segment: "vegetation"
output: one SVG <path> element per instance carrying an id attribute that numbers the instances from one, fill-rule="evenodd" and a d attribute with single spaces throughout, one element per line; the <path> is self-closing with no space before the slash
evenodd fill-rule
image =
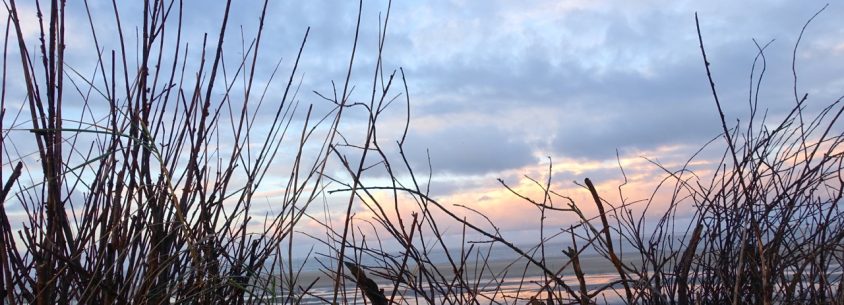
<path id="1" fill-rule="evenodd" d="M 591 194 L 592 202 L 577 202 L 551 189 L 551 167 L 546 181 L 533 180 L 544 197 L 532 198 L 503 185 L 543 214 L 537 221 L 544 235 L 546 217 L 575 217 L 577 221 L 531 248 L 505 239 L 483 212 L 437 201 L 426 188 L 431 177 L 418 174 L 404 153 L 408 124 L 401 136 L 386 144 L 378 133 L 386 107 L 405 103 L 409 123 L 411 101 L 402 70 L 385 72 L 381 59 L 390 14 L 384 14 L 369 101 L 358 102 L 349 100 L 358 36 L 352 44 L 346 77 L 330 94 L 315 93 L 332 107 L 324 113 L 298 105 L 298 56 L 276 96 L 268 96 L 255 71 L 266 61 L 259 55 L 268 5 L 264 0 L 255 38 L 242 46 L 243 56 L 227 63 L 223 48 L 232 1 L 227 1 L 216 38 L 205 38 L 197 53 L 183 39 L 182 23 L 186 12 L 181 1 L 145 0 L 135 54 L 115 2 L 113 30 L 95 27 L 97 16 L 87 15 L 94 44 L 93 67 L 66 61 L 65 2 L 56 0 L 38 10 L 40 43 L 27 42 L 17 1 L 9 0 L 4 46 L 2 96 L 2 187 L 0 211 L 0 296 L 6 304 L 328 303 L 415 304 L 581 304 L 604 303 L 659 304 L 844 304 L 842 205 L 844 186 L 842 145 L 844 134 L 838 124 L 844 107 L 838 99 L 819 112 L 804 112 L 807 95 L 795 92 L 793 110 L 778 120 L 764 116 L 758 96 L 765 69 L 765 46 L 759 47 L 749 90 L 749 120 L 732 124 L 726 120 L 711 76 L 712 95 L 721 117 L 723 134 L 708 145 L 725 148 L 714 173 L 699 177 L 687 167 L 669 170 L 656 191 L 667 190 L 672 196 L 635 202 L 611 202 L 586 178 L 582 187 Z M 301 266 L 293 262 L 294 235 L 310 234 L 331 250 L 308 259 L 320 263 L 331 287 L 328 294 L 317 293 L 318 279 L 304 279 Z M 287 171 L 282 202 L 272 202 L 273 213 L 259 220 L 253 210 L 261 199 L 258 189 L 278 167 Z M 341 227 L 311 212 L 330 194 L 346 198 Z M 591 252 L 610 264 L 614 277 L 604 283 L 592 284 L 582 263 Z M 28 119 L 7 108 L 7 90 L 13 77 L 24 79 Z M 339 126 L 349 112 L 366 114 L 365 133 L 358 143 L 341 134 Z M 504 247 L 522 258 L 504 266 L 493 266 L 493 247 Z M 458 248 L 451 246 L 441 227 L 451 221 L 464 227 Z M 326 235 L 298 231 L 304 220 L 323 224 Z M 374 216 L 371 220 L 356 218 L 352 206 L 362 202 Z M 661 218 L 651 219 L 643 212 L 658 204 L 667 206 Z M 376 171 L 386 172 L 387 183 L 375 184 L 364 178 Z M 34 156 L 17 148 L 28 144 L 13 140 L 25 139 L 38 147 Z M 20 56 L 20 72 L 9 72 L 15 52 Z M 107 35 L 116 35 L 116 49 L 100 43 Z M 703 40 L 698 29 L 705 70 L 710 76 Z M 692 220 L 680 220 L 677 214 L 693 210 Z M 551 262 L 552 253 L 563 253 L 565 262 Z M 301 57 L 309 32 L 305 29 L 298 53 Z M 593 204 L 599 212 L 593 217 L 582 210 Z M 561 249 L 550 248 L 560 238 L 569 242 Z M 331 167 L 345 169 L 345 176 L 331 175 Z M 465 215 L 479 215 L 488 222 L 469 221 Z M 520 278 L 514 290 L 504 278 Z M 540 280 L 530 279 L 528 270 L 538 271 Z M 467 236 L 482 236 L 470 243 Z"/>

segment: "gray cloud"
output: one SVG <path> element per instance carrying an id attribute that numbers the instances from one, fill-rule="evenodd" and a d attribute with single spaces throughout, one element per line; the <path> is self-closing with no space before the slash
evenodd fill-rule
<path id="1" fill-rule="evenodd" d="M 436 119 L 438 126 L 414 125 L 407 142 L 411 163 L 425 169 L 429 148 L 435 172 L 463 175 L 491 174 L 536 163 L 536 155 L 559 155 L 592 160 L 614 158 L 617 147 L 622 152 L 675 144 L 700 145 L 721 131 L 699 53 L 693 17 L 697 10 L 716 82 L 730 121 L 740 118 L 747 107 L 747 89 L 751 62 L 756 53 L 752 37 L 762 43 L 776 39 L 767 53 L 768 69 L 761 99 L 774 115 L 788 109 L 791 105 L 791 49 L 804 22 L 824 4 L 818 2 L 766 1 L 745 2 L 731 1 L 696 2 L 554 1 L 440 1 L 394 2 L 385 48 L 384 66 L 387 72 L 403 66 L 408 76 L 414 119 Z M 299 97 L 303 105 L 314 103 L 316 113 L 323 114 L 333 107 L 310 92 L 314 90 L 331 95 L 331 81 L 343 82 L 351 50 L 358 4 L 352 1 L 272 1 L 256 74 L 262 87 L 277 60 L 283 58 L 280 72 L 268 93 L 268 101 L 278 102 L 306 27 L 312 27 L 296 79 L 304 77 Z M 809 27 L 799 52 L 800 91 L 809 90 L 811 98 L 826 101 L 841 94 L 844 43 L 844 26 L 840 22 L 844 7 L 835 3 Z M 353 101 L 368 100 L 377 49 L 378 15 L 386 10 L 386 1 L 364 3 L 360 39 L 352 81 L 355 86 Z M 193 76 L 204 32 L 208 33 L 209 53 L 213 48 L 223 7 L 219 2 L 186 1 L 184 41 L 192 45 L 187 79 Z M 242 53 L 241 30 L 248 46 L 256 30 L 260 1 L 245 1 L 235 5 L 226 40 L 226 69 L 232 74 Z M 92 2 L 97 30 L 106 53 L 118 47 L 110 3 Z M 75 37 L 68 46 L 68 58 L 89 72 L 94 60 L 86 33 Z M 138 7 L 131 2 L 120 2 L 125 34 L 132 38 L 138 25 Z M 81 5 L 70 3 L 75 29 L 87 30 L 87 18 Z M 9 96 L 22 97 L 22 84 L 10 77 Z M 366 115 L 350 110 L 348 126 L 360 126 Z M 136 48 L 133 40 L 126 47 Z"/>
<path id="2" fill-rule="evenodd" d="M 728 4 L 732 9 L 720 8 L 721 4 L 656 4 L 628 10 L 597 6 L 570 11 L 559 16 L 535 14 L 549 19 L 526 19 L 522 24 L 506 24 L 506 15 L 530 14 L 530 5 L 524 10 L 491 5 L 477 13 L 489 18 L 472 18 L 456 12 L 442 11 L 443 25 L 432 24 L 409 35 L 421 36 L 428 31 L 440 30 L 440 36 L 427 36 L 434 47 L 412 46 L 433 52 L 410 62 L 412 76 L 411 91 L 416 91 L 417 115 L 445 115 L 450 113 L 485 114 L 503 121 L 534 123 L 531 118 L 517 117 L 518 109 L 540 107 L 560 114 L 555 137 L 550 147 L 535 146 L 530 149 L 582 158 L 601 159 L 614 157 L 616 148 L 649 149 L 662 145 L 679 144 L 701 145 L 721 131 L 717 112 L 709 91 L 695 31 L 694 12 L 700 11 L 702 29 L 720 96 L 729 121 L 745 117 L 748 105 L 747 97 L 750 69 L 756 50 L 751 39 L 756 38 L 761 43 L 777 38 L 767 53 L 768 66 L 761 96 L 763 106 L 778 114 L 793 105 L 791 86 L 791 51 L 801 26 L 822 4 L 815 6 L 780 2 L 771 4 Z M 834 59 L 830 43 L 843 28 L 833 21 L 841 14 L 841 8 L 831 7 L 810 26 L 801 48 L 801 54 L 810 54 L 816 58 L 797 58 L 804 84 L 834 92 L 831 88 L 841 80 L 830 67 L 840 65 Z M 431 153 L 453 151 L 449 148 L 434 146 Z M 460 133 L 443 132 L 442 137 L 457 137 Z M 424 16 L 438 15 L 427 11 Z"/>
<path id="3" fill-rule="evenodd" d="M 431 162 L 434 169 L 448 173 L 469 174 L 481 174 L 515 168 L 535 163 L 531 149 L 514 135 L 496 127 L 494 122 L 484 125 L 477 125 L 457 122 L 448 128 L 429 133 L 412 132 L 407 149 L 414 160 L 424 161 L 426 148 L 431 150 Z"/>
<path id="4" fill-rule="evenodd" d="M 449 121 L 434 135 L 412 134 L 420 150 L 429 147 L 435 159 L 442 155 L 444 170 L 471 173 L 496 171 L 524 164 L 535 153 L 594 158 L 613 156 L 616 148 L 650 148 L 679 141 L 686 144 L 704 142 L 720 131 L 706 82 L 696 38 L 693 14 L 699 12 L 715 76 L 729 114 L 738 117 L 745 108 L 750 64 L 755 52 L 751 37 L 763 43 L 774 38 L 778 39 L 768 53 L 768 89 L 763 96 L 774 112 L 787 109 L 790 77 L 790 49 L 802 24 L 821 4 L 815 6 L 788 2 L 730 3 L 670 3 L 630 4 L 622 2 L 566 2 L 530 1 L 518 4 L 501 1 L 479 3 L 450 1 L 394 3 L 383 61 L 388 72 L 402 65 L 408 74 L 415 117 L 465 114 L 496 121 L 485 124 L 527 125 L 538 123 L 518 110 L 534 107 L 558 114 L 559 122 L 543 122 L 545 129 L 501 127 L 496 134 L 488 128 L 468 128 Z M 342 82 L 351 48 L 358 3 L 349 2 L 333 3 L 312 1 L 287 3 L 276 2 L 271 5 L 262 50 L 264 60 L 284 58 L 282 69 L 288 72 L 306 26 L 312 29 L 299 71 L 305 75 L 299 99 L 306 103 L 314 103 L 319 114 L 333 107 L 310 93 L 313 89 L 331 96 L 331 80 Z M 805 78 L 801 83 L 821 87 L 818 93 L 834 94 L 835 69 L 829 69 L 831 43 L 843 29 L 834 21 L 843 9 L 832 6 L 813 23 L 801 50 L 816 57 L 799 66 Z M 353 82 L 355 88 L 352 100 L 367 100 L 371 87 L 379 14 L 386 10 L 385 2 L 365 2 Z M 247 38 L 253 36 L 260 6 L 256 2 L 252 5 L 235 5 L 227 38 L 229 65 L 239 56 L 241 30 Z M 212 26 L 222 7 L 188 2 L 186 27 L 194 45 L 204 31 L 213 39 L 217 29 Z M 507 138 L 504 148 L 486 147 L 486 151 L 501 151 L 495 158 L 462 160 L 458 156 L 486 145 L 465 140 Z M 548 143 L 527 143 L 519 132 L 538 132 L 550 138 Z M 286 76 L 279 76 L 268 97 L 278 99 Z M 349 111 L 346 118 L 354 121 L 366 119 L 361 112 Z M 260 65 L 258 75 L 267 75 L 271 65 Z M 426 162 L 423 152 L 413 163 Z"/>

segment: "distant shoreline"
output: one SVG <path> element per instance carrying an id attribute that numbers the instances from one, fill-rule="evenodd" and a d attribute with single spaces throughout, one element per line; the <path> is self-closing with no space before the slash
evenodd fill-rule
<path id="1" fill-rule="evenodd" d="M 483 272 L 482 279 L 494 275 L 500 278 L 541 278 L 544 274 L 541 268 L 529 263 L 527 259 L 517 257 L 509 254 L 508 257 L 493 258 L 485 264 L 476 264 L 474 260 L 467 262 L 464 272 L 471 278 L 477 278 L 478 273 Z M 606 278 L 615 274 L 615 270 L 609 260 L 598 254 L 581 254 L 580 259 L 581 267 L 586 277 Z M 297 279 L 297 285 L 308 285 L 317 279 L 314 288 L 322 288 L 333 286 L 333 281 L 318 266 L 318 262 L 311 260 L 303 268 Z M 560 255 L 546 257 L 547 267 L 553 272 L 557 272 L 570 261 L 567 257 Z M 442 272 L 445 277 L 453 277 L 453 269 L 446 261 L 433 263 L 434 267 Z M 373 274 L 372 270 L 366 270 L 367 274 L 380 286 L 389 284 L 393 285 L 392 281 L 385 279 Z M 573 266 L 569 265 L 559 274 L 566 278 L 574 276 Z M 629 253 L 621 257 L 626 259 L 634 254 Z M 407 270 L 413 270 L 417 266 L 409 265 Z M 362 264 L 369 269 L 374 266 Z"/>

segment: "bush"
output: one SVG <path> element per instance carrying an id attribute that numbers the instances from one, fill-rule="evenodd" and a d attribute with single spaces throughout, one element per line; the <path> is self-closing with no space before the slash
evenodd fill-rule
<path id="1" fill-rule="evenodd" d="M 501 184 L 540 212 L 541 243 L 529 248 L 504 238 L 491 220 L 469 207 L 441 203 L 429 195 L 424 179 L 409 162 L 404 150 L 408 124 L 394 143 L 382 144 L 376 135 L 383 111 L 395 101 L 405 102 L 409 124 L 410 99 L 402 70 L 385 73 L 380 58 L 386 35 L 381 30 L 369 102 L 350 102 L 351 78 L 358 38 L 356 34 L 345 80 L 332 94 L 316 94 L 332 107 L 325 113 L 298 106 L 297 68 L 309 31 L 305 29 L 299 52 L 278 97 L 268 98 L 256 76 L 268 5 L 264 2 L 255 37 L 228 72 L 223 48 L 232 1 L 226 3 L 215 44 L 204 38 L 200 53 L 191 53 L 181 34 L 184 9 L 181 2 L 145 0 L 137 53 L 132 55 L 115 1 L 113 32 L 98 28 L 89 12 L 95 62 L 87 71 L 66 60 L 65 2 L 53 2 L 43 14 L 39 9 L 40 41 L 34 46 L 28 41 L 15 0 L 10 0 L 5 44 L 2 117 L 3 166 L 0 221 L 0 297 L 8 304 L 133 303 L 356 303 L 448 303 L 583 304 L 620 302 L 642 304 L 844 303 L 844 284 L 841 280 L 842 248 L 842 131 L 835 125 L 844 109 L 838 99 L 816 114 L 803 112 L 807 96 L 797 98 L 790 114 L 775 123 L 757 113 L 758 99 L 751 96 L 750 120 L 728 127 L 711 75 L 712 94 L 721 116 L 724 154 L 712 176 L 696 176 L 689 168 L 665 169 L 666 177 L 656 190 L 667 189 L 672 195 L 661 218 L 649 219 L 632 206 L 650 207 L 657 198 L 638 203 L 608 201 L 588 178 L 582 186 L 593 202 L 577 202 L 551 189 L 551 168 L 545 182 L 535 181 L 544 198 L 531 198 Z M 323 225 L 327 239 L 305 231 L 330 249 L 314 259 L 330 282 L 328 290 L 318 288 L 325 283 L 307 277 L 293 258 L 294 236 L 304 219 Z M 25 123 L 5 112 L 9 48 L 17 49 L 30 117 Z M 273 168 L 287 170 L 282 200 L 261 221 L 253 210 L 259 189 Z M 307 211 L 330 193 L 345 199 L 341 228 Z M 366 116 L 365 138 L 353 144 L 338 131 L 343 117 L 353 110 Z M 544 236 L 545 217 L 552 214 L 574 217 L 575 223 L 552 236 Z M 613 276 L 596 285 L 584 264 L 588 260 L 608 263 Z M 456 248 L 444 233 L 443 223 L 459 223 L 463 230 Z M 113 33 L 120 47 L 105 53 L 98 39 Z M 359 201 L 373 214 L 372 220 L 355 217 L 351 207 Z M 36 163 L 18 149 L 29 141 L 38 148 Z M 365 178 L 377 169 L 387 175 L 386 184 L 373 184 Z M 494 255 L 503 248 L 520 258 L 501 264 Z M 675 215 L 690 208 L 694 211 L 691 221 L 679 221 Z M 330 165 L 344 170 L 347 178 L 329 175 Z M 565 238 L 570 242 L 558 250 L 550 239 Z M 583 212 L 585 205 L 594 205 L 599 213 L 594 217 Z M 708 76 L 710 69 L 701 37 L 700 44 Z M 765 70 L 764 48 L 760 46 L 758 59 Z M 386 29 L 390 9 L 380 25 Z M 551 254 L 563 253 L 562 263 Z"/>

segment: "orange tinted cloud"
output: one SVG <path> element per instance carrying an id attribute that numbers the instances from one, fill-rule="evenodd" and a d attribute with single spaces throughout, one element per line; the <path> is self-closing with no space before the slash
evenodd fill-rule
<path id="1" fill-rule="evenodd" d="M 572 180 L 582 183 L 584 178 L 591 177 L 603 199 L 615 206 L 633 203 L 630 208 L 636 214 L 644 212 L 645 201 L 654 197 L 648 215 L 659 215 L 664 211 L 672 197 L 675 178 L 665 179 L 670 175 L 647 160 L 637 155 L 626 155 L 617 160 L 586 161 L 562 158 L 553 160 L 551 190 L 555 193 L 550 195 L 545 204 L 558 209 L 568 209 L 571 201 L 588 217 L 597 215 L 596 205 L 587 189 L 576 184 Z M 540 203 L 546 195 L 543 189 L 548 179 L 548 160 L 531 165 L 487 175 L 464 176 L 446 175 L 433 177 L 432 189 L 436 190 L 438 184 L 448 184 L 452 190 L 433 198 L 458 217 L 466 219 L 490 232 L 495 231 L 483 216 L 478 215 L 475 211 L 482 213 L 500 230 L 534 230 L 540 227 L 540 210 L 537 206 L 518 196 L 514 192 Z M 382 210 L 392 222 L 397 223 L 397 215 L 402 215 L 405 222 L 410 222 L 412 212 L 420 213 L 416 200 L 406 194 L 400 194 L 398 200 L 399 213 L 395 211 L 393 192 L 375 191 L 372 198 L 356 202 L 357 219 L 383 219 Z M 666 156 L 663 166 L 669 169 L 682 168 L 688 147 L 678 146 L 668 146 L 640 154 Z M 554 230 L 578 223 L 579 219 L 575 213 L 567 211 L 550 211 L 546 213 L 545 228 Z M 451 233 L 459 233 L 462 228 L 457 222 L 431 205 L 436 220 Z M 713 161 L 699 160 L 690 164 L 703 177 L 710 173 L 707 169 Z M 509 186 L 509 190 L 494 179 L 497 174 Z M 619 162 L 623 167 L 627 180 L 626 184 L 619 166 Z M 666 183 L 654 194 L 655 189 L 664 179 Z M 692 211 L 688 205 L 680 210 Z M 376 206 L 373 202 L 379 202 L 381 206 Z"/>

